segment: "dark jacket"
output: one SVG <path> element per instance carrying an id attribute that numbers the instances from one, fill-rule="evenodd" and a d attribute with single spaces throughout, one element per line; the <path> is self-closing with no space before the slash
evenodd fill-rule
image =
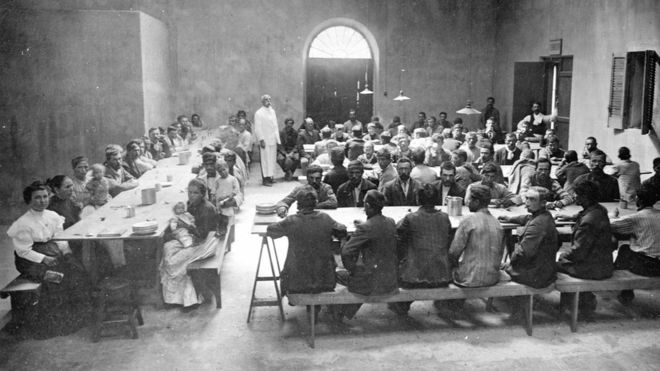
<path id="1" fill-rule="evenodd" d="M 273 238 L 287 237 L 289 242 L 286 259 L 281 274 L 281 287 L 283 294 L 292 293 L 316 293 L 326 291 L 333 291 L 335 287 L 335 262 L 332 250 L 333 244 L 333 237 L 342 238 L 346 237 L 346 227 L 334 220 L 326 214 L 315 210 L 307 213 L 299 211 L 297 214 L 288 216 L 284 219 L 267 227 L 267 235 Z"/>
<path id="2" fill-rule="evenodd" d="M 407 214 L 397 225 L 400 279 L 402 282 L 414 284 L 423 283 L 434 286 L 446 284 L 451 281 L 451 273 L 448 252 L 450 244 L 450 237 L 451 225 L 447 214 L 439 210 L 429 210 L 421 208 L 415 212 Z"/>
<path id="3" fill-rule="evenodd" d="M 337 193 L 339 186 L 346 182 L 349 178 L 347 169 L 343 166 L 336 166 L 329 170 L 323 179 L 323 182 L 330 185 L 333 191 L 333 192 Z"/>
<path id="4" fill-rule="evenodd" d="M 359 195 L 359 199 L 357 200 L 354 199 L 354 192 L 355 188 L 350 180 L 340 185 L 338 189 L 337 194 L 338 207 L 364 207 L 363 201 L 366 194 L 369 190 L 377 188 L 375 184 L 365 179 L 363 179 L 359 186 L 360 188 Z"/>
<path id="5" fill-rule="evenodd" d="M 534 214 L 519 217 L 513 220 L 520 224 L 524 224 L 511 258 L 511 265 L 507 272 L 511 276 L 512 280 L 535 288 L 545 288 L 556 280 L 556 253 L 559 247 L 558 236 L 553 217 L 547 210 L 543 209 Z"/>
<path id="6" fill-rule="evenodd" d="M 598 203 L 580 212 L 573 228 L 571 248 L 561 254 L 557 263 L 559 270 L 575 277 L 587 279 L 605 279 L 611 277 L 613 272 L 612 247 L 610 225 L 606 209 Z"/>
<path id="7" fill-rule="evenodd" d="M 458 183 L 453 183 L 450 187 L 447 196 L 458 197 L 465 198 L 466 189 L 462 188 Z M 439 180 L 431 184 L 436 188 L 438 192 L 438 200 L 436 201 L 436 205 L 442 205 L 446 203 L 442 199 L 442 193 L 443 187 L 442 182 L 443 181 Z"/>
<path id="8" fill-rule="evenodd" d="M 398 292 L 397 253 L 396 227 L 394 220 L 379 214 L 369 218 L 364 222 L 357 225 L 356 230 L 342 249 L 342 261 L 344 266 L 350 274 L 348 288 L 350 292 L 365 295 L 373 295 L 394 293 Z"/>
<path id="9" fill-rule="evenodd" d="M 346 158 L 350 161 L 356 160 L 358 157 L 364 153 L 364 149 L 365 141 L 359 138 L 353 138 L 346 143 L 345 150 L 345 154 Z"/>
<path id="10" fill-rule="evenodd" d="M 560 166 L 556 171 L 556 175 L 557 179 L 564 188 L 567 191 L 572 185 L 575 179 L 582 174 L 586 174 L 590 172 L 589 168 L 583 163 L 579 162 L 572 162 Z"/>
<path id="11" fill-rule="evenodd" d="M 592 181 L 597 184 L 599 192 L 598 202 L 614 202 L 618 200 L 620 196 L 618 181 L 613 177 L 604 173 L 597 174 L 592 171 L 587 174 L 580 175 L 576 178 L 571 187 L 565 190 L 573 196 L 575 195 L 574 186 L 579 182 L 586 180 Z"/>
<path id="12" fill-rule="evenodd" d="M 151 143 L 148 148 L 148 150 L 151 154 L 154 160 L 159 160 L 163 158 L 167 158 L 171 157 L 171 150 L 169 146 L 164 139 L 158 139 L 158 143 Z"/>
<path id="13" fill-rule="evenodd" d="M 507 148 L 503 147 L 495 151 L 494 156 L 494 162 L 500 165 L 513 165 L 516 161 L 520 159 L 521 152 L 520 148 L 516 147 L 513 152 L 513 158 L 509 160 L 507 157 L 508 153 Z"/>
<path id="14" fill-rule="evenodd" d="M 414 179 L 410 178 L 410 184 L 408 188 L 408 193 L 404 195 L 398 176 L 397 178 L 385 184 L 383 188 L 383 192 L 385 196 L 387 206 L 414 206 L 418 205 L 417 193 L 422 187 L 420 183 Z"/>

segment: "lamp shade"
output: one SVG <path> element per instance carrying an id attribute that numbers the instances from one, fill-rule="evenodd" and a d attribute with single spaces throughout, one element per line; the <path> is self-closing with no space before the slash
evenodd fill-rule
<path id="1" fill-rule="evenodd" d="M 468 100 L 465 107 L 457 111 L 455 113 L 469 115 L 477 114 L 481 114 L 481 112 L 480 111 L 473 108 L 472 107 L 472 101 Z"/>
<path id="2" fill-rule="evenodd" d="M 364 90 L 360 91 L 360 94 L 365 95 L 369 95 L 373 94 L 373 91 L 369 90 L 368 86 L 366 83 L 365 86 Z"/>
<path id="3" fill-rule="evenodd" d="M 399 95 L 392 100 L 397 101 L 406 101 L 412 99 L 404 95 L 403 90 L 400 90 Z"/>

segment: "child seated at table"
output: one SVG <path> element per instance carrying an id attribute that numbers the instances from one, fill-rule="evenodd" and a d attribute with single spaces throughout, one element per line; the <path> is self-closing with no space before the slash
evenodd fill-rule
<path id="1" fill-rule="evenodd" d="M 85 187 L 90 196 L 89 200 L 89 204 L 84 207 L 81 212 L 81 216 L 83 218 L 91 213 L 98 208 L 104 205 L 112 198 L 109 193 L 109 183 L 108 179 L 104 177 L 105 171 L 104 165 L 98 163 L 91 166 L 92 178 L 87 183 Z"/>
<path id="2" fill-rule="evenodd" d="M 175 215 L 171 220 L 170 218 L 169 226 L 176 240 L 180 242 L 185 249 L 193 245 L 193 236 L 192 232 L 195 227 L 195 220 L 193 215 L 186 211 L 186 206 L 183 202 L 179 202 L 174 205 L 173 211 Z"/>

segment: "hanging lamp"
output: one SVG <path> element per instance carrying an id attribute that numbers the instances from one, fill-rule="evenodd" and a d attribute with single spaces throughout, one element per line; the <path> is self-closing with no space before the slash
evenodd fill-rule
<path id="1" fill-rule="evenodd" d="M 403 90 L 402 88 L 399 92 L 399 95 L 392 100 L 397 101 L 406 101 L 412 99 L 404 94 Z M 405 73 L 405 69 L 401 69 L 400 74 L 399 81 L 399 85 L 401 88 L 402 74 L 404 71 Z"/>
<path id="2" fill-rule="evenodd" d="M 471 115 L 477 114 L 481 114 L 481 112 L 480 111 L 473 108 L 472 107 L 472 101 L 470 100 L 468 100 L 465 107 L 461 109 L 456 111 L 456 113 L 460 114 Z"/>

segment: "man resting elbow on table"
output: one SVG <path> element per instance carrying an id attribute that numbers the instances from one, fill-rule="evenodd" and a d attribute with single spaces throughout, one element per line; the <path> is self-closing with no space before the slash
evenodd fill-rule
<path id="1" fill-rule="evenodd" d="M 506 186 L 500 183 L 496 183 L 495 179 L 497 175 L 497 169 L 493 164 L 488 163 L 483 166 L 481 173 L 482 175 L 482 180 L 472 183 L 467 187 L 465 199 L 465 204 L 469 205 L 472 195 L 472 190 L 477 186 L 483 186 L 490 190 L 490 202 L 496 206 L 494 207 L 508 207 L 516 205 L 521 205 L 522 201 L 521 197 L 509 191 Z"/>
<path id="2" fill-rule="evenodd" d="M 323 169 L 317 165 L 312 165 L 307 168 L 307 176 L 308 186 L 310 186 L 317 192 L 318 198 L 318 203 L 316 206 L 317 209 L 336 209 L 338 205 L 337 199 L 330 185 L 322 182 L 322 177 Z M 307 185 L 302 185 L 295 188 L 283 199 L 277 203 L 277 213 L 281 218 L 286 216 L 291 205 L 296 201 L 296 197 L 299 192 L 304 189 Z"/>

